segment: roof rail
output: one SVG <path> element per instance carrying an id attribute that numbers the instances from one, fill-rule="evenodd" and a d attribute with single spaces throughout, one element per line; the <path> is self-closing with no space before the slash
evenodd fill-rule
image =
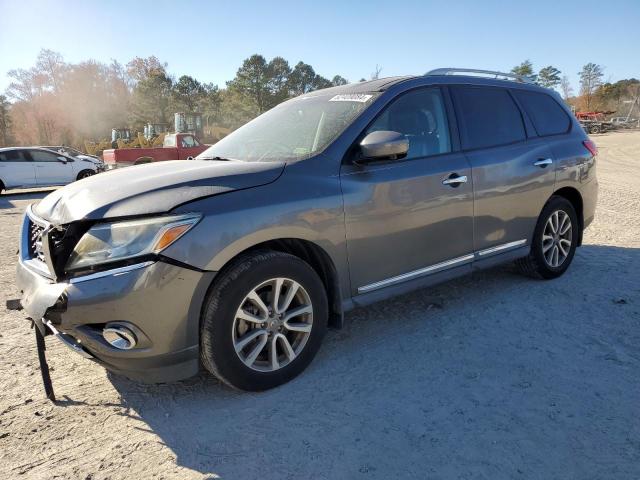
<path id="1" fill-rule="evenodd" d="M 495 71 L 463 68 L 440 68 L 429 71 L 424 76 L 445 75 L 463 75 L 468 74 L 471 76 L 477 76 L 508 80 L 514 81 L 522 83 L 527 83 L 532 84 L 536 82 L 530 77 L 512 73 L 507 73 Z"/>

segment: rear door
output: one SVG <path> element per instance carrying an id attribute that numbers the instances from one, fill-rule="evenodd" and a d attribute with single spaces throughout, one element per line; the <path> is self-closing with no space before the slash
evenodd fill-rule
<path id="1" fill-rule="evenodd" d="M 451 87 L 460 129 L 462 147 L 471 165 L 474 183 L 474 249 L 480 258 L 529 244 L 540 212 L 553 191 L 555 180 L 554 158 L 544 139 L 539 138 L 525 127 L 525 118 L 508 89 L 503 88 L 465 85 Z"/>
<path id="2" fill-rule="evenodd" d="M 25 151 L 31 158 L 35 167 L 36 181 L 39 186 L 62 185 L 70 183 L 75 180 L 75 173 L 72 164 L 73 160 L 48 151 L 34 149 Z"/>
<path id="3" fill-rule="evenodd" d="M 4 184 L 6 188 L 28 187 L 32 187 L 36 185 L 34 165 L 29 158 L 25 156 L 21 150 L 7 150 L 0 153 L 0 179 Z"/>
<path id="4" fill-rule="evenodd" d="M 469 263 L 473 257 L 473 203 L 471 170 L 464 154 L 453 151 L 445 99 L 439 88 L 425 87 L 408 92 L 394 99 L 361 136 L 377 130 L 392 130 L 403 134 L 409 139 L 409 152 L 405 159 L 359 165 L 348 159 L 342 167 L 341 173 L 350 274 L 355 293 L 363 294 Z"/>

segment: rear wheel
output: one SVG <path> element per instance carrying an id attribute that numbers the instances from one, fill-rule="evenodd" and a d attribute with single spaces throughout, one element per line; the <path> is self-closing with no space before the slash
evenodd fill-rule
<path id="1" fill-rule="evenodd" d="M 520 270 L 527 275 L 550 279 L 558 277 L 566 271 L 571 263 L 574 256 L 581 228 L 573 204 L 563 197 L 553 196 L 546 204 L 538 220 L 534 234 L 530 254 L 516 262 Z"/>
<path id="2" fill-rule="evenodd" d="M 327 328 L 328 310 L 327 296 L 320 278 L 310 266 L 298 257 L 280 252 L 264 251 L 240 259 L 219 278 L 205 301 L 201 326 L 201 358 L 205 368 L 229 385 L 242 390 L 257 391 L 272 388 L 287 382 L 303 371 L 316 355 Z"/>

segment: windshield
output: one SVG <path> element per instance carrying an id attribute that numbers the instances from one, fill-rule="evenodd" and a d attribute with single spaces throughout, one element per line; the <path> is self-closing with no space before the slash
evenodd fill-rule
<path id="1" fill-rule="evenodd" d="M 209 159 L 218 158 L 248 161 L 296 160 L 306 158 L 323 150 L 363 111 L 375 100 L 376 94 L 342 94 L 299 97 L 281 104 L 258 117 L 229 135 L 199 155 L 196 159 Z"/>

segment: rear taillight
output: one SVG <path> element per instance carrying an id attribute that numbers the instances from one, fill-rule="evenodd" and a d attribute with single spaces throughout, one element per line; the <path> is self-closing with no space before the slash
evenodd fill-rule
<path id="1" fill-rule="evenodd" d="M 583 144 L 591 154 L 593 157 L 597 157 L 598 151 L 596 144 L 591 140 L 589 139 L 582 142 Z"/>

